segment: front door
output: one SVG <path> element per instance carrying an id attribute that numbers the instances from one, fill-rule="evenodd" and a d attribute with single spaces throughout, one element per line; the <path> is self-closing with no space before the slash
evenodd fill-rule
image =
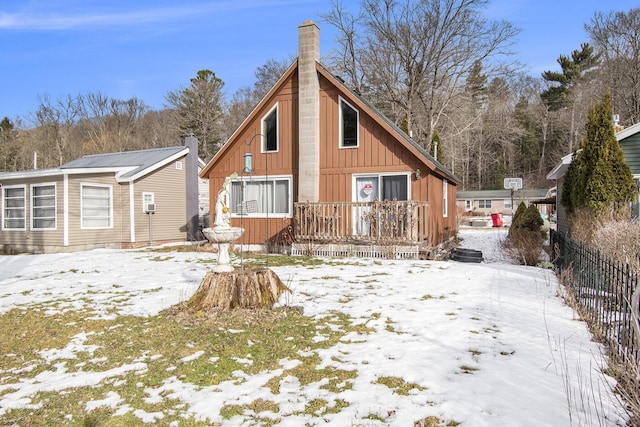
<path id="1" fill-rule="evenodd" d="M 372 202 L 378 199 L 379 189 L 379 180 L 378 176 L 363 176 L 355 178 L 355 202 Z M 354 222 L 353 222 L 354 234 L 358 236 L 368 236 L 372 233 L 370 232 L 371 222 L 371 206 L 358 206 L 353 209 Z"/>

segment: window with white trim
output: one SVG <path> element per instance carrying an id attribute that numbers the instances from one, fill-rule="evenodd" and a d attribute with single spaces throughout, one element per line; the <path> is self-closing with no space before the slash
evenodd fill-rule
<path id="1" fill-rule="evenodd" d="M 504 208 L 506 209 L 510 209 L 512 206 L 511 199 L 504 199 Z"/>
<path id="2" fill-rule="evenodd" d="M 25 198 L 26 194 L 26 189 L 24 185 L 20 186 L 2 186 L 2 193 L 3 215 L 2 228 L 5 230 L 26 230 L 26 202 Z"/>
<path id="3" fill-rule="evenodd" d="M 362 202 L 370 202 L 375 200 L 404 201 L 409 200 L 409 184 L 410 174 L 405 173 L 384 175 L 383 174 L 363 176 L 355 176 L 355 188 L 356 192 L 354 201 Z"/>
<path id="4" fill-rule="evenodd" d="M 143 212 L 147 213 L 149 209 L 147 207 L 151 204 L 155 204 L 155 196 L 153 192 L 143 192 L 142 195 L 142 208 Z"/>
<path id="5" fill-rule="evenodd" d="M 112 213 L 113 209 L 112 202 L 112 187 L 108 185 L 86 184 L 81 184 L 81 228 L 86 229 L 112 228 Z"/>
<path id="6" fill-rule="evenodd" d="M 340 97 L 339 100 L 339 136 L 340 148 L 349 148 L 358 147 L 359 143 L 359 111 L 356 109 Z"/>
<path id="7" fill-rule="evenodd" d="M 465 200 L 465 210 L 467 211 L 471 211 L 473 208 L 473 201 L 471 200 Z"/>
<path id="8" fill-rule="evenodd" d="M 443 217 L 448 217 L 448 182 L 445 178 L 443 181 Z"/>
<path id="9" fill-rule="evenodd" d="M 288 218 L 292 216 L 293 207 L 292 200 L 292 177 L 288 176 L 253 177 L 249 180 L 237 180 L 232 182 L 230 188 L 230 206 L 232 217 L 243 216 L 259 218 L 267 216 L 271 218 L 275 217 Z"/>
<path id="10" fill-rule="evenodd" d="M 491 200 L 487 199 L 488 200 L 478 200 L 478 207 L 481 209 L 486 209 L 491 208 Z"/>
<path id="11" fill-rule="evenodd" d="M 262 142 L 262 152 L 274 152 L 278 151 L 278 104 L 276 103 L 272 109 L 263 117 L 261 126 Z"/>
<path id="12" fill-rule="evenodd" d="M 51 184 L 35 184 L 31 185 L 31 230 L 52 230 L 56 229 L 56 187 L 55 182 Z"/>

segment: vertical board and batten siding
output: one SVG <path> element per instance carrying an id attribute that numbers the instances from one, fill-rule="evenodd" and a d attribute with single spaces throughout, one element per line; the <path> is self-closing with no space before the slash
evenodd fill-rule
<path id="1" fill-rule="evenodd" d="M 186 240 L 186 178 L 185 157 L 176 160 L 134 182 L 134 205 L 135 243 L 143 243 L 152 240 L 156 242 L 176 240 Z M 154 193 L 154 200 L 156 207 L 156 212 L 150 219 L 148 214 L 143 211 L 142 192 L 149 192 Z M 125 210 L 122 211 L 122 216 L 129 220 L 128 202 Z M 130 242 L 130 235 L 125 235 L 122 242 Z M 176 162 L 182 162 L 182 169 L 177 169 Z M 127 202 L 128 200 L 128 187 L 127 192 Z"/>
<path id="2" fill-rule="evenodd" d="M 45 247 L 62 247 L 64 242 L 64 187 L 62 175 L 16 180 L 6 180 L 2 182 L 2 186 L 25 185 L 25 230 L 16 231 L 12 230 L 2 230 L 0 238 L 0 244 L 10 245 L 14 247 L 31 251 L 43 252 Z M 54 183 L 56 187 L 56 226 L 55 230 L 32 230 L 31 202 L 31 185 L 36 184 L 49 184 Z M 0 211 L 0 219 L 4 215 L 4 211 Z"/>
<path id="3" fill-rule="evenodd" d="M 117 183 L 113 173 L 103 174 L 86 174 L 70 175 L 68 181 L 69 218 L 68 223 L 69 246 L 86 248 L 100 246 L 118 246 L 123 240 L 124 233 L 129 227 L 124 227 L 122 214 L 125 202 L 128 210 L 128 201 L 129 195 L 128 186 L 123 186 Z M 109 185 L 112 189 L 112 228 L 82 229 L 81 216 L 81 184 Z"/>
<path id="4" fill-rule="evenodd" d="M 439 244 L 447 230 L 455 230 L 456 225 L 455 204 L 455 184 L 449 185 L 449 216 L 443 219 L 442 179 L 431 170 L 366 111 L 359 107 L 359 146 L 355 148 L 339 148 L 339 95 L 355 107 L 355 102 L 352 94 L 345 93 L 324 76 L 320 75 L 320 182 L 319 202 L 353 202 L 353 174 L 380 173 L 411 173 L 411 200 L 429 202 L 430 208 L 429 223 L 432 231 L 429 240 Z M 235 172 L 247 178 L 243 173 L 245 152 L 252 154 L 254 176 L 264 176 L 268 165 L 268 175 L 293 175 L 293 202 L 304 201 L 297 200 L 298 172 L 298 71 L 294 71 L 280 86 L 250 117 L 248 123 L 226 144 L 231 144 L 222 152 L 209 172 L 210 204 L 210 222 L 214 222 L 216 198 L 225 178 Z M 261 120 L 273 106 L 278 101 L 278 121 L 279 151 L 275 153 L 261 153 L 260 144 Z M 247 230 L 239 242 L 261 244 L 266 240 L 267 222 L 264 218 L 238 218 L 232 217 L 231 226 L 242 226 Z M 291 219 L 273 218 L 268 220 L 269 238 L 273 240 L 277 234 L 291 225 Z M 413 179 L 413 173 L 417 168 L 421 168 L 422 178 L 418 180 Z"/>
<path id="5" fill-rule="evenodd" d="M 298 79 L 297 72 L 293 72 L 281 85 L 279 89 L 256 110 L 252 116 L 252 122 L 226 144 L 231 144 L 216 161 L 216 167 L 211 169 L 208 176 L 210 193 L 210 226 L 213 226 L 217 196 L 226 178 L 235 172 L 246 180 L 254 176 L 264 177 L 268 172 L 269 176 L 280 175 L 293 176 L 292 191 L 294 198 L 297 193 L 298 129 Z M 267 228 L 270 240 L 291 223 L 291 218 L 270 218 L 267 223 L 266 218 L 242 218 L 232 217 L 231 226 L 242 226 L 248 231 L 236 242 L 248 244 L 263 244 L 267 239 Z M 261 119 L 278 103 L 278 152 L 263 153 L 261 149 Z M 246 152 L 252 154 L 252 175 L 243 173 Z"/>
<path id="6" fill-rule="evenodd" d="M 335 202 L 352 201 L 353 174 L 410 172 L 423 165 L 420 161 L 400 144 L 396 139 L 379 125 L 367 112 L 357 108 L 359 112 L 359 147 L 345 148 L 340 148 L 339 135 L 339 97 L 341 96 L 348 102 L 355 107 L 354 103 L 334 85 L 324 77 L 320 76 L 321 103 L 320 114 L 320 136 L 321 146 L 320 169 L 320 202 Z M 412 199 L 417 200 L 413 193 L 414 189 L 412 184 Z"/>

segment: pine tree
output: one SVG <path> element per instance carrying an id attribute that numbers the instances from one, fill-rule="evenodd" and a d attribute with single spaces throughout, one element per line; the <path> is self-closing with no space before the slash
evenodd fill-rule
<path id="1" fill-rule="evenodd" d="M 581 144 L 581 150 L 577 152 L 565 176 L 562 201 L 570 215 L 581 209 L 587 209 L 596 215 L 609 211 L 614 213 L 627 207 L 629 202 L 633 201 L 637 191 L 630 168 L 624 159 L 624 154 L 615 137 L 612 119 L 611 95 L 607 92 L 599 103 L 590 109 L 586 127 L 586 134 Z"/>
<path id="2" fill-rule="evenodd" d="M 600 54 L 594 54 L 594 48 L 587 43 L 583 43 L 580 50 L 574 50 L 570 56 L 560 55 L 557 61 L 561 68 L 562 72 L 548 71 L 543 71 L 542 76 L 545 81 L 557 84 L 550 87 L 541 93 L 541 97 L 548 108 L 552 111 L 556 111 L 566 106 L 571 103 L 569 96 L 571 91 L 575 85 L 586 77 L 592 69 L 598 66 L 600 62 Z"/>

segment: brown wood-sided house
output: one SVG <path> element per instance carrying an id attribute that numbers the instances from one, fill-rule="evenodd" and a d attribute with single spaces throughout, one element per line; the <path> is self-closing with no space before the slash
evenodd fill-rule
<path id="1" fill-rule="evenodd" d="M 0 234 L 0 249 L 6 252 L 30 252 L 39 253 L 62 252 L 99 248 L 127 248 L 165 242 L 195 240 L 198 236 L 198 176 L 197 139 L 188 137 L 184 146 L 84 156 L 53 169 L 0 173 L 0 184 L 2 203 Z"/>
<path id="2" fill-rule="evenodd" d="M 348 243 L 422 245 L 434 246 L 456 233 L 456 190 L 459 180 L 403 132 L 319 63 L 319 28 L 310 20 L 299 26 L 299 56 L 199 175 L 210 180 L 210 211 L 213 219 L 216 197 L 226 178 L 237 173 L 227 189 L 231 196 L 232 225 L 246 228 L 240 243 L 255 245 L 273 244 Z"/>

